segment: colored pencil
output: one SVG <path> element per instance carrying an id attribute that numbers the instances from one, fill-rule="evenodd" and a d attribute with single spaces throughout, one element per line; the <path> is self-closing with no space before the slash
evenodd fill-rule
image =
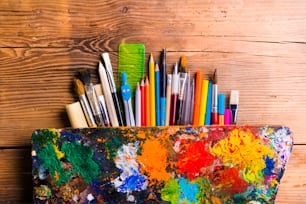
<path id="1" fill-rule="evenodd" d="M 212 82 L 213 81 L 209 80 L 208 90 L 207 103 L 206 110 L 205 121 L 205 125 L 211 125 L 211 114 L 212 98 Z"/>
<path id="2" fill-rule="evenodd" d="M 199 124 L 200 125 L 204 125 L 205 123 L 206 110 L 207 102 L 208 92 L 208 88 L 209 80 L 202 80 L 201 96 L 200 107 Z"/>
<path id="3" fill-rule="evenodd" d="M 156 114 L 155 109 L 156 111 L 155 92 L 155 73 L 154 60 L 152 52 L 150 55 L 149 64 L 149 72 L 150 90 L 150 104 L 151 112 L 150 110 L 151 122 L 151 126 L 155 126 L 156 124 Z"/>
<path id="4" fill-rule="evenodd" d="M 166 115 L 166 86 L 167 78 L 166 73 L 167 75 L 166 66 L 166 51 L 165 47 L 162 51 L 161 55 L 161 59 L 160 76 L 160 110 L 160 125 L 163 126 L 165 125 Z"/>
<path id="5" fill-rule="evenodd" d="M 141 126 L 146 126 L 146 91 L 144 82 L 144 78 L 143 80 L 142 78 L 140 86 L 141 94 Z"/>
<path id="6" fill-rule="evenodd" d="M 145 94 L 146 100 L 146 126 L 151 126 L 151 110 L 150 106 L 151 108 L 150 99 L 150 85 L 149 81 L 148 76 L 146 76 L 145 83 L 145 88 L 146 96 Z"/>
<path id="7" fill-rule="evenodd" d="M 199 125 L 200 107 L 201 96 L 202 80 L 202 73 L 201 71 L 197 71 L 196 74 L 195 87 L 194 98 L 194 102 L 193 121 L 193 125 Z"/>
<path id="8" fill-rule="evenodd" d="M 156 125 L 159 126 L 160 126 L 160 121 L 161 123 L 160 116 L 160 110 L 161 112 L 160 107 L 160 72 L 158 62 L 157 60 L 155 63 L 155 93 L 156 109 Z"/>
<path id="9" fill-rule="evenodd" d="M 141 126 L 141 92 L 139 82 L 138 82 L 136 87 L 135 96 L 135 125 L 139 127 Z"/>

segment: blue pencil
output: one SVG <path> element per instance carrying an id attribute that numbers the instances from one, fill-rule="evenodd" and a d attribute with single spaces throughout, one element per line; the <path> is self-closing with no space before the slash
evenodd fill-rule
<path id="1" fill-rule="evenodd" d="M 158 62 L 157 60 L 155 63 L 155 93 L 156 109 L 156 126 L 160 126 L 161 125 L 160 121 L 161 123 L 160 106 L 160 72 Z"/>
<path id="2" fill-rule="evenodd" d="M 212 82 L 210 79 L 209 83 L 208 88 L 207 104 L 206 109 L 205 121 L 205 125 L 211 125 L 211 114 L 212 98 Z"/>

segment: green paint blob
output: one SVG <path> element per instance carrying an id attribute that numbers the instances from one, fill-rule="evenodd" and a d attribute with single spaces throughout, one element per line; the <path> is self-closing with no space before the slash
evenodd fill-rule
<path id="1" fill-rule="evenodd" d="M 108 159 L 113 159 L 117 154 L 118 149 L 123 145 L 123 141 L 119 140 L 123 138 L 123 137 L 118 138 L 120 137 L 113 136 L 115 137 L 111 137 L 106 140 L 105 143 L 104 143 L 108 153 L 109 153 L 108 157 L 110 158 Z"/>
<path id="2" fill-rule="evenodd" d="M 71 176 L 71 172 L 69 171 L 64 171 L 62 167 L 61 163 L 58 159 L 52 143 L 50 142 L 48 142 L 45 147 L 41 149 L 40 153 L 38 154 L 38 158 L 41 162 L 44 168 L 48 169 L 49 173 L 52 175 L 52 179 L 54 182 L 56 186 L 60 186 L 62 183 L 66 183 L 70 178 Z"/>
<path id="3" fill-rule="evenodd" d="M 180 187 L 178 181 L 174 179 L 170 179 L 169 181 L 164 187 L 161 191 L 161 196 L 162 200 L 167 201 L 168 201 L 172 204 L 174 204 L 178 203 L 180 194 Z"/>
<path id="4" fill-rule="evenodd" d="M 39 131 L 35 131 L 32 135 L 32 143 L 34 144 L 38 144 L 40 146 L 44 146 L 46 143 L 46 141 L 54 142 L 52 143 L 55 144 L 60 135 L 60 134 L 57 129 L 53 129 L 49 128 L 51 129 L 44 129 Z"/>
<path id="5" fill-rule="evenodd" d="M 64 142 L 61 149 L 65 154 L 68 161 L 72 164 L 73 168 L 72 173 L 75 174 L 80 173 L 81 176 L 86 183 L 90 182 L 94 179 L 100 174 L 100 170 L 98 164 L 93 161 L 92 158 L 93 154 L 93 150 L 91 147 L 83 146 L 79 143 L 74 143 Z"/>

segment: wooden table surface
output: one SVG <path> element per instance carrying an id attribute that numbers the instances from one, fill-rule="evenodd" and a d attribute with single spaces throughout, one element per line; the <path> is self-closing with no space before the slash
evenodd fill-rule
<path id="1" fill-rule="evenodd" d="M 193 72 L 199 69 L 203 70 L 205 79 L 217 68 L 220 91 L 229 96 L 230 90 L 235 89 L 240 90 L 240 100 L 238 120 L 239 125 L 250 124 L 277 124 L 289 126 L 294 135 L 295 145 L 275 203 L 306 203 L 306 139 L 305 135 L 306 119 L 306 2 L 295 0 L 274 1 L 270 0 L 232 0 L 204 1 L 194 0 L 184 1 L 102 0 L 98 1 L 90 0 L 45 1 L 35 0 L 1 0 L 0 5 L 0 162 L 0 201 L 13 203 L 24 202 L 31 202 L 32 193 L 31 166 L 31 134 L 35 129 L 51 127 L 57 128 L 68 127 L 69 123 L 64 106 L 77 100 L 72 84 L 73 79 L 81 68 L 90 68 L 95 84 L 99 80 L 96 74 L 97 62 L 101 53 L 105 51 L 109 52 L 116 76 L 118 47 L 119 43 L 144 43 L 146 48 L 146 61 L 151 51 L 157 57 L 164 46 L 168 51 L 167 63 L 170 69 L 183 53 L 187 56 L 188 68 Z"/>

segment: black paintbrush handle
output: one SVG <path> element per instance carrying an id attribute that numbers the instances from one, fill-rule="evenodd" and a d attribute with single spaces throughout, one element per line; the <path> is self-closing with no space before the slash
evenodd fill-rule
<path id="1" fill-rule="evenodd" d="M 124 124 L 122 116 L 120 107 L 118 97 L 116 92 L 112 92 L 112 96 L 116 112 L 117 118 L 118 118 L 119 126 L 124 126 Z"/>
<path id="2" fill-rule="evenodd" d="M 183 100 L 179 99 L 177 101 L 176 108 L 177 106 L 176 110 L 176 114 L 175 125 L 181 125 L 183 113 Z"/>

